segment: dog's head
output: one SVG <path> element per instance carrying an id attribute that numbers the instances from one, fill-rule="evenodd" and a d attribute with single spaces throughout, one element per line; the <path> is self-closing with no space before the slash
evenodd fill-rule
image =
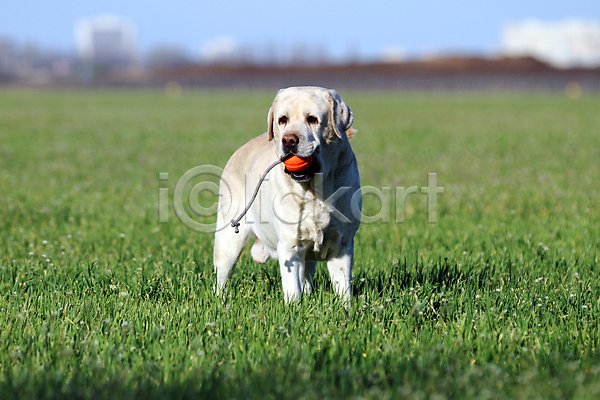
<path id="1" fill-rule="evenodd" d="M 344 142 L 348 140 L 347 134 L 352 124 L 354 119 L 351 109 L 346 104 L 341 96 L 334 90 L 315 87 L 291 87 L 279 91 L 273 102 L 268 115 L 268 130 L 269 140 L 273 140 L 279 158 L 283 159 L 292 154 L 304 159 L 313 157 L 313 162 L 308 170 L 301 172 L 288 172 L 292 178 L 298 181 L 308 181 L 318 172 L 328 173 L 329 160 L 333 160 L 336 156 L 336 149 Z"/>

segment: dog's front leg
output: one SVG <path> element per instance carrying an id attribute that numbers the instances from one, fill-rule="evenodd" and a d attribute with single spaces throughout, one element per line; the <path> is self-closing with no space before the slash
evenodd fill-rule
<path id="1" fill-rule="evenodd" d="M 346 307 L 350 307 L 350 301 L 352 292 L 351 287 L 352 268 L 354 251 L 354 246 L 353 241 L 350 243 L 342 246 L 339 252 L 334 256 L 328 259 L 327 266 L 330 276 L 332 285 L 335 291 L 340 297 Z"/>
<path id="2" fill-rule="evenodd" d="M 286 302 L 298 301 L 301 300 L 304 285 L 305 261 L 305 253 L 298 250 L 297 246 L 288 246 L 280 242 L 277 249 L 278 256 L 282 280 L 282 285 L 284 293 L 284 297 Z"/>

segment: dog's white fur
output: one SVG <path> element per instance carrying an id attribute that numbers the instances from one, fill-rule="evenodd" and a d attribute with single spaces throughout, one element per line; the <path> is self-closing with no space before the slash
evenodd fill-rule
<path id="1" fill-rule="evenodd" d="M 354 250 L 354 237 L 359 225 L 361 206 L 359 173 L 356 160 L 348 139 L 354 117 L 351 110 L 334 90 L 312 87 L 292 87 L 279 91 L 268 113 L 268 132 L 252 140 L 236 151 L 226 165 L 220 187 L 220 200 L 214 251 L 214 263 L 217 280 L 215 290 L 220 294 L 231 274 L 245 244 L 251 235 L 257 239 L 250 252 L 255 261 L 263 264 L 271 257 L 279 259 L 285 302 L 301 299 L 303 293 L 310 294 L 312 289 L 312 279 L 317 261 L 326 261 L 333 286 L 346 305 L 350 302 L 352 269 Z M 279 164 L 270 172 L 260 188 L 259 195 L 240 224 L 240 233 L 236 234 L 229 224 L 245 207 L 261 175 L 270 164 L 286 155 L 281 138 L 286 134 L 295 134 L 299 140 L 295 154 L 304 158 L 313 155 L 319 174 L 306 181 L 294 180 L 285 170 L 283 164 Z"/>

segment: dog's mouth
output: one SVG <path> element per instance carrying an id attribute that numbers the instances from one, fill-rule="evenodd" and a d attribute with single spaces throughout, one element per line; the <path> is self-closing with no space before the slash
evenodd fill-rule
<path id="1" fill-rule="evenodd" d="M 284 166 L 285 173 L 289 174 L 291 178 L 298 182 L 306 182 L 313 178 L 320 170 L 320 165 L 318 159 L 313 152 L 312 158 L 312 162 L 309 168 L 303 171 L 291 171 L 286 167 Z M 293 155 L 292 152 L 283 158 L 286 159 Z"/>

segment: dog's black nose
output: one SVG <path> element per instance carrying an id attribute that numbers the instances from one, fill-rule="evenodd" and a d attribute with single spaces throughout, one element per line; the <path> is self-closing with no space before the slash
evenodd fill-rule
<path id="1" fill-rule="evenodd" d="M 285 134 L 282 138 L 282 142 L 283 148 L 287 153 L 295 151 L 298 144 L 299 140 L 298 136 L 294 134 Z"/>

